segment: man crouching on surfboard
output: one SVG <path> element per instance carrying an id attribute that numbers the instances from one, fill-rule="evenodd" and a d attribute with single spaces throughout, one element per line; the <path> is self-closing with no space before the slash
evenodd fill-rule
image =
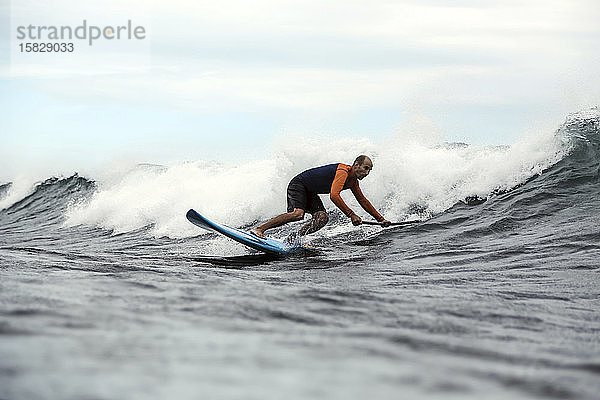
<path id="1" fill-rule="evenodd" d="M 371 159 L 363 154 L 356 158 L 352 166 L 341 163 L 331 164 L 306 170 L 293 178 L 287 188 L 287 208 L 288 212 L 275 217 L 261 226 L 254 228 L 251 232 L 260 237 L 265 239 L 265 230 L 280 226 L 293 221 L 303 220 L 305 212 L 312 214 L 312 219 L 300 228 L 298 235 L 304 235 L 313 233 L 325 226 L 329 219 L 324 206 L 318 194 L 330 193 L 330 198 L 337 207 L 350 218 L 354 226 L 362 224 L 361 218 L 357 215 L 345 204 L 340 195 L 341 190 L 350 189 L 362 207 L 366 211 L 385 227 L 392 224 L 381 215 L 377 211 L 361 192 L 358 182 L 369 174 L 373 166 Z"/>

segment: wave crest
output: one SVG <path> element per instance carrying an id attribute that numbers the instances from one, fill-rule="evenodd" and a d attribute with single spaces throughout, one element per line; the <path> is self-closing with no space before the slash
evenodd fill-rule
<path id="1" fill-rule="evenodd" d="M 33 191 L 15 203 L 15 185 L 4 185 L 4 203 L 14 202 L 5 212 L 58 213 L 66 214 L 66 226 L 85 225 L 94 226 L 121 233 L 150 226 L 152 235 L 178 238 L 202 234 L 183 218 L 187 209 L 194 208 L 215 220 L 234 226 L 248 226 L 286 211 L 286 187 L 289 180 L 304 169 L 333 162 L 351 163 L 357 155 L 362 153 L 370 155 L 374 162 L 374 170 L 361 184 L 364 193 L 389 220 L 399 220 L 415 214 L 421 217 L 441 213 L 458 203 L 479 204 L 492 195 L 503 193 L 525 185 L 532 179 L 548 172 L 554 181 L 566 182 L 578 175 L 576 169 L 586 165 L 597 168 L 597 151 L 600 135 L 600 111 L 596 108 L 571 115 L 557 131 L 529 136 L 510 146 L 475 146 L 462 143 L 437 142 L 399 134 L 382 144 L 373 143 L 367 139 L 305 138 L 281 139 L 275 147 L 272 158 L 238 164 L 225 164 L 209 161 L 186 162 L 168 166 L 144 164 L 112 175 L 108 180 L 96 182 L 75 175 L 65 179 L 54 178 L 38 184 Z M 333 225 L 342 225 L 345 221 L 329 200 L 324 198 L 325 205 L 333 214 Z M 363 213 L 350 193 L 342 192 L 351 209 Z"/>

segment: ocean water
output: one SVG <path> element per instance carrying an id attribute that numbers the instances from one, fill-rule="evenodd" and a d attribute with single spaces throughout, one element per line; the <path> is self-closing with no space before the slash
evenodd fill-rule
<path id="1" fill-rule="evenodd" d="M 145 165 L 106 171 L 100 176 L 55 177 L 39 181 L 22 179 L 0 185 L 0 399 L 361 399 L 366 398 L 447 399 L 600 399 L 600 110 L 593 109 L 570 115 L 558 130 L 531 135 L 510 146 L 475 146 L 398 136 L 378 145 L 365 140 L 303 140 L 297 148 L 282 142 L 268 159 L 238 164 L 196 161 L 167 166 Z M 328 202 L 330 224 L 306 240 L 313 249 L 291 257 L 278 258 L 254 252 L 223 237 L 200 230 L 185 220 L 186 209 L 194 208 L 216 221 L 245 229 L 284 211 L 286 182 L 302 169 L 331 162 L 351 162 L 358 153 L 372 154 L 375 169 L 361 184 L 364 192 L 389 220 L 424 219 L 422 223 L 398 228 L 354 227 Z M 269 232 L 273 237 L 283 237 L 299 227 L 298 222 Z M 349 194 L 343 194 L 353 209 L 359 210 Z"/>

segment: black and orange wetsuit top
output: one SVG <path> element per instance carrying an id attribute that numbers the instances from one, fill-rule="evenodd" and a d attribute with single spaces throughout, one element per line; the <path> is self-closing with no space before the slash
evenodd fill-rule
<path id="1" fill-rule="evenodd" d="M 330 198 L 336 206 L 342 210 L 346 216 L 350 217 L 354 213 L 345 203 L 339 194 L 343 190 L 350 189 L 364 210 L 374 217 L 379 222 L 383 221 L 384 217 L 380 214 L 376 210 L 363 194 L 359 186 L 358 180 L 352 173 L 351 166 L 341 163 L 336 163 L 310 169 L 303 172 L 297 175 L 296 179 L 300 180 L 309 192 L 320 194 L 330 193 Z"/>

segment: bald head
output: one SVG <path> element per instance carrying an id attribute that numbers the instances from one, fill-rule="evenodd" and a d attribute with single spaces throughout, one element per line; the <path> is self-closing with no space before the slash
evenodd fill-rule
<path id="1" fill-rule="evenodd" d="M 357 164 L 361 165 L 367 160 L 372 163 L 371 159 L 368 156 L 364 155 L 360 155 L 355 159 L 354 164 L 359 163 Z"/>

